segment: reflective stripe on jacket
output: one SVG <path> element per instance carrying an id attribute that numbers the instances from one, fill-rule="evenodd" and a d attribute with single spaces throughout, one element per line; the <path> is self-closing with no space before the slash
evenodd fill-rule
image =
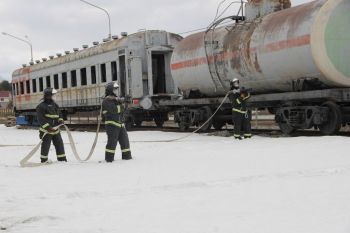
<path id="1" fill-rule="evenodd" d="M 54 101 L 43 101 L 38 105 L 36 109 L 37 117 L 40 127 L 42 132 L 47 131 L 47 129 L 51 127 L 52 128 L 58 126 L 60 120 L 63 120 L 62 117 L 59 107 Z"/>

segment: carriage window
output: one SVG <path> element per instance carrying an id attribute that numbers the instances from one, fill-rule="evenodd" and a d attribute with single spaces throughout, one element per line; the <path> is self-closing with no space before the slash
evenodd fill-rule
<path id="1" fill-rule="evenodd" d="M 46 76 L 46 86 L 47 88 L 51 87 L 51 83 L 50 76 Z"/>
<path id="2" fill-rule="evenodd" d="M 82 68 L 81 70 L 80 68 L 81 80 L 81 85 L 83 86 L 87 85 L 87 77 L 86 68 Z"/>
<path id="3" fill-rule="evenodd" d="M 59 83 L 58 74 L 55 74 L 54 77 L 54 87 L 55 89 L 59 89 Z"/>
<path id="4" fill-rule="evenodd" d="M 42 92 L 43 90 L 43 79 L 41 76 L 39 79 L 39 91 Z"/>
<path id="5" fill-rule="evenodd" d="M 101 82 L 106 82 L 107 81 L 106 78 L 106 64 L 101 64 Z"/>
<path id="6" fill-rule="evenodd" d="M 65 72 L 63 73 L 62 74 L 62 88 L 67 88 L 68 87 L 67 83 L 68 85 L 67 80 L 67 73 Z"/>
<path id="7" fill-rule="evenodd" d="M 20 94 L 23 95 L 24 93 L 24 82 L 20 82 Z"/>
<path id="8" fill-rule="evenodd" d="M 16 85 L 16 95 L 19 95 L 19 86 L 17 82 Z"/>
<path id="9" fill-rule="evenodd" d="M 76 87 L 77 85 L 76 71 L 74 70 L 72 71 L 71 72 L 71 85 L 72 87 Z"/>
<path id="10" fill-rule="evenodd" d="M 112 81 L 116 81 L 117 79 L 117 63 L 115 62 L 111 62 L 111 67 Z"/>
<path id="11" fill-rule="evenodd" d="M 32 79 L 32 81 L 33 93 L 36 93 L 37 91 L 37 86 L 36 79 Z"/>
<path id="12" fill-rule="evenodd" d="M 91 66 L 91 82 L 92 84 L 96 84 L 96 67 L 95 66 Z"/>
<path id="13" fill-rule="evenodd" d="M 26 94 L 30 94 L 30 82 L 28 79 L 26 82 Z"/>

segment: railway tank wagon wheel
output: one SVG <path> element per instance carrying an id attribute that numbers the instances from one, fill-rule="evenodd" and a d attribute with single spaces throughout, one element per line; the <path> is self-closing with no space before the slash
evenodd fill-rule
<path id="1" fill-rule="evenodd" d="M 210 107 L 206 106 L 202 107 L 201 109 L 203 116 L 203 117 L 202 121 L 199 122 L 199 126 L 202 126 L 202 129 L 201 127 L 200 132 L 206 132 L 211 129 L 211 128 L 213 124 L 213 119 L 212 119 L 207 123 L 204 125 L 203 124 L 211 117 L 213 113 Z"/>
<path id="2" fill-rule="evenodd" d="M 181 121 L 181 122 L 178 123 L 179 130 L 182 132 L 185 132 L 189 130 L 190 124 L 189 124 L 186 122 Z"/>
<path id="3" fill-rule="evenodd" d="M 287 123 L 278 123 L 280 129 L 283 134 L 288 135 L 292 135 L 296 130 L 296 129 Z"/>
<path id="4" fill-rule="evenodd" d="M 323 102 L 322 106 L 327 107 L 329 111 L 328 112 L 328 118 L 327 122 L 323 123 L 323 124 L 318 126 L 318 127 L 320 131 L 323 135 L 330 135 L 338 133 L 341 127 L 342 121 L 342 116 L 341 111 L 338 105 L 335 103 L 331 101 L 328 101 L 324 103 Z"/>
<path id="5" fill-rule="evenodd" d="M 136 127 L 141 127 L 143 122 L 142 120 L 134 120 L 134 123 Z"/>
<path id="6" fill-rule="evenodd" d="M 158 128 L 162 128 L 164 124 L 165 120 L 164 122 L 164 119 L 161 119 L 157 118 L 155 119 L 154 120 L 154 121 L 156 125 Z"/>
<path id="7" fill-rule="evenodd" d="M 154 122 L 158 128 L 162 128 L 166 120 L 167 121 L 169 119 L 168 116 L 168 112 L 160 112 L 155 114 L 153 120 L 154 118 Z"/>
<path id="8" fill-rule="evenodd" d="M 225 122 L 223 121 L 215 120 L 215 118 L 212 124 L 215 130 L 221 130 L 225 124 Z"/>
<path id="9" fill-rule="evenodd" d="M 278 122 L 278 125 L 281 131 L 284 135 L 288 135 L 290 136 L 298 130 L 286 122 Z M 287 102 L 281 107 L 291 107 L 297 104 L 292 102 Z M 278 113 L 278 109 L 269 109 L 269 112 L 272 113 L 276 114 Z M 277 118 L 277 115 L 276 116 Z"/>

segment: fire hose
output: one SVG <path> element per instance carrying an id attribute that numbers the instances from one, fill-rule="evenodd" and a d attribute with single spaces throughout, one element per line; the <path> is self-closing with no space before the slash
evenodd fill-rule
<path id="1" fill-rule="evenodd" d="M 79 155 L 77 151 L 73 137 L 69 129 L 66 125 L 62 124 L 57 126 L 58 127 L 54 127 L 55 130 L 59 130 L 60 127 L 64 127 L 67 133 L 69 139 L 69 143 L 75 157 L 77 161 L 81 162 L 85 162 L 89 160 L 91 158 L 94 151 L 96 147 L 97 142 L 101 123 L 102 108 L 101 106 L 99 117 L 99 119 L 95 136 L 93 144 L 88 155 L 85 159 L 82 159 Z M 39 149 L 44 138 L 48 133 L 46 132 L 43 136 L 39 143 L 30 151 L 28 155 L 23 158 L 20 162 L 20 166 L 23 167 L 36 167 L 41 166 L 46 164 L 44 163 L 38 163 L 28 162 L 34 155 Z"/>
<path id="2" fill-rule="evenodd" d="M 100 129 L 102 114 L 102 108 L 101 106 L 100 112 L 99 119 L 95 136 L 94 141 L 89 153 L 85 159 L 82 159 L 79 155 L 77 151 L 73 137 L 69 129 L 66 125 L 63 124 L 58 126 L 53 129 L 58 130 L 59 130 L 60 127 L 64 127 L 67 133 L 69 141 L 70 146 L 75 157 L 77 161 L 82 162 L 84 162 L 89 161 L 96 147 L 99 133 Z M 189 137 L 196 133 L 204 127 L 215 115 L 220 109 L 228 97 L 228 96 L 230 92 L 228 92 L 225 96 L 220 104 L 211 116 L 198 128 L 192 132 L 184 136 L 178 138 L 166 140 L 158 140 L 136 141 L 132 141 L 130 142 L 137 143 L 144 143 L 165 142 L 167 143 L 172 142 L 179 141 Z M 20 166 L 23 167 L 36 167 L 44 165 L 47 165 L 44 163 L 37 163 L 29 162 L 29 161 L 39 149 L 43 140 L 43 139 L 48 133 L 46 132 L 43 136 L 39 143 L 20 161 Z"/>

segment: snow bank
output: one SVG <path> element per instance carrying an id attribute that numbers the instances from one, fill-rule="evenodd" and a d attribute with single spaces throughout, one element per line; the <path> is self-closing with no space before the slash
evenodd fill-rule
<path id="1" fill-rule="evenodd" d="M 349 152 L 350 140 L 346 137 L 308 137 L 286 138 L 253 137 L 251 140 L 235 141 L 231 138 L 196 135 L 179 142 L 169 143 L 131 143 L 134 161 L 121 161 L 119 147 L 114 164 L 97 163 L 104 158 L 105 134 L 101 132 L 95 153 L 90 162 L 80 163 L 75 161 L 68 144 L 65 149 L 70 163 L 64 164 L 59 163 L 37 168 L 19 168 L 19 162 L 38 141 L 38 132 L 34 130 L 21 130 L 0 126 L 0 225 L 8 232 L 36 233 L 41 232 L 60 233 L 64 232 L 85 233 L 107 232 L 140 233 L 205 233 L 209 232 L 270 233 L 350 233 L 350 159 Z M 169 139 L 185 135 L 180 133 L 148 132 L 129 132 L 130 141 Z M 79 152 L 85 156 L 88 152 L 94 136 L 94 133 L 73 132 Z M 49 157 L 55 161 L 55 155 L 53 147 Z M 65 132 L 62 132 L 64 141 L 68 142 Z M 33 161 L 39 161 L 39 153 Z"/>

